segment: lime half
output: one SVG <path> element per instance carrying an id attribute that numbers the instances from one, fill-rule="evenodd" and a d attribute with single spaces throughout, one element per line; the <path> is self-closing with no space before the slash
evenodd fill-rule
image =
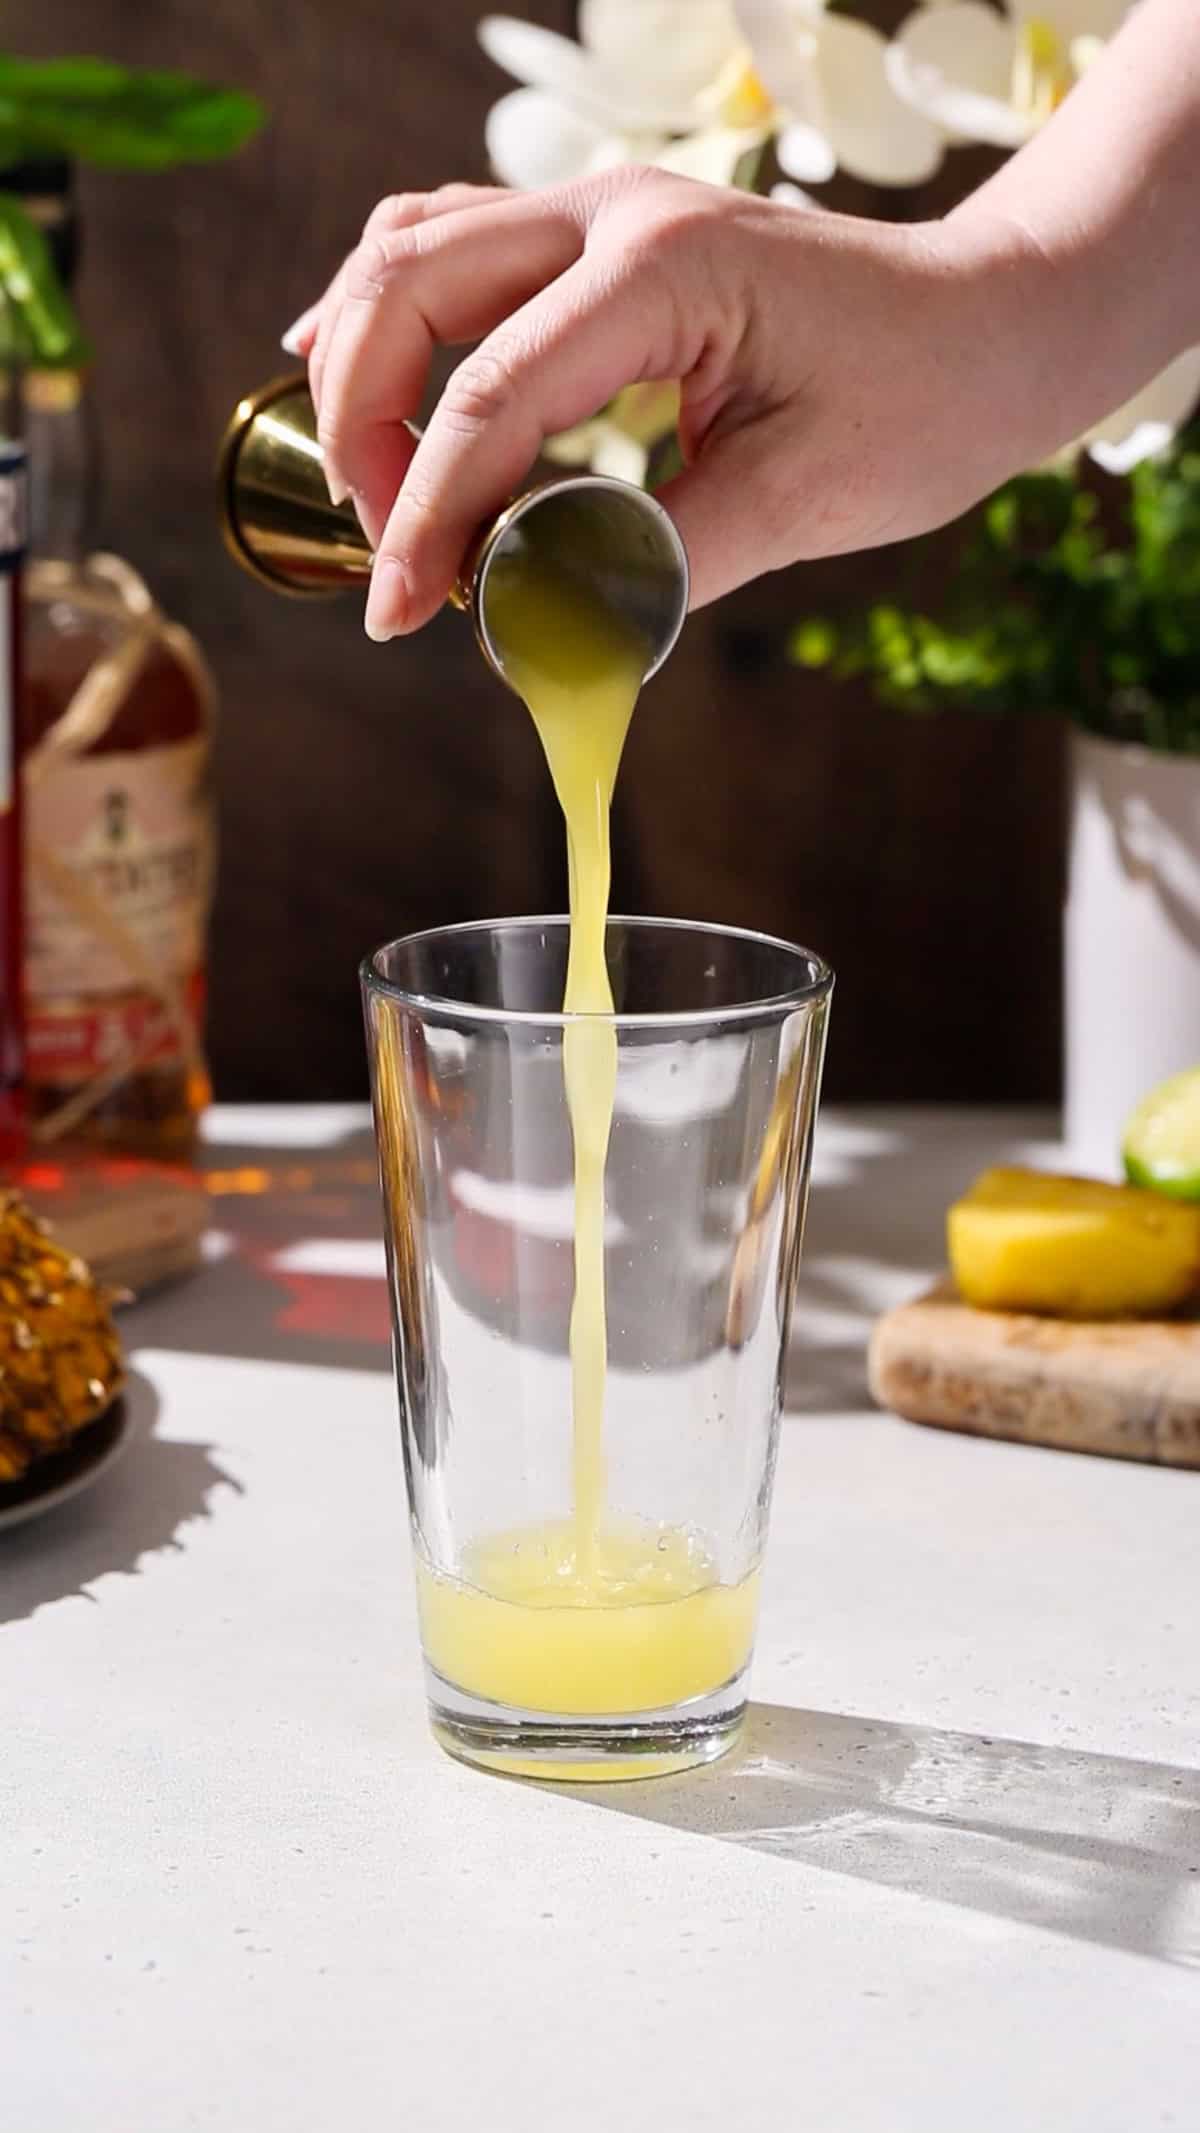
<path id="1" fill-rule="evenodd" d="M 1154 1090 L 1136 1109 L 1126 1127 L 1122 1147 L 1125 1172 L 1133 1183 L 1182 1200 L 1200 1200 L 1200 1066 L 1171 1077 Z"/>

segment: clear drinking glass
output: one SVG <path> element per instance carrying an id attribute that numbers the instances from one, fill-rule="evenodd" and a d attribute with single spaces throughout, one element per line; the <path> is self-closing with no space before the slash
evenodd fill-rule
<path id="1" fill-rule="evenodd" d="M 363 982 L 382 1177 L 403 1441 L 432 1725 L 443 1746 L 467 1759 L 519 1773 L 588 1779 L 647 1775 L 709 1760 L 733 1744 L 743 1715 L 781 1404 L 783 1366 L 803 1229 L 831 974 L 815 955 L 762 935 L 683 922 L 612 918 L 606 938 L 616 1013 L 572 1018 L 560 1013 L 569 936 L 564 917 L 465 924 L 398 940 L 367 960 Z M 615 1052 L 615 1096 L 607 1158 L 602 1256 L 608 1325 L 589 1361 L 580 1341 L 573 1387 L 569 1329 L 576 1284 L 572 1128 L 564 1085 L 564 1043 Z M 606 1354 L 601 1432 L 585 1419 Z"/>

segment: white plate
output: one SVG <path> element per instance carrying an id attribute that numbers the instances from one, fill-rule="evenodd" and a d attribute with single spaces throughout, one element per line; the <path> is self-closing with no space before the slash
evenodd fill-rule
<path id="1" fill-rule="evenodd" d="M 66 1448 L 41 1460 L 19 1481 L 0 1485 L 0 1530 L 23 1522 L 56 1507 L 92 1484 L 116 1460 L 128 1442 L 131 1427 L 125 1401 L 119 1397 L 103 1416 L 85 1428 Z"/>

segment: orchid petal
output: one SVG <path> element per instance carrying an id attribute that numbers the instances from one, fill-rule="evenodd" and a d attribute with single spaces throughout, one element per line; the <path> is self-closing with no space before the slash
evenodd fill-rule
<path id="1" fill-rule="evenodd" d="M 1105 48 L 1105 40 L 1095 35 L 1085 35 L 1071 40 L 1069 55 L 1072 70 L 1077 78 L 1081 78 L 1087 71 L 1103 55 Z"/>
<path id="2" fill-rule="evenodd" d="M 573 467 L 582 465 L 592 471 L 644 487 L 649 455 L 645 445 L 627 436 L 611 422 L 600 416 L 545 441 L 541 455 L 552 464 Z"/>
<path id="3" fill-rule="evenodd" d="M 1099 465 L 1112 474 L 1125 474 L 1141 460 L 1165 449 L 1192 413 L 1200 393 L 1200 348 L 1191 348 L 1179 356 L 1127 403 L 1092 427 L 1080 441 Z"/>
<path id="4" fill-rule="evenodd" d="M 648 460 L 647 448 L 626 435 L 612 424 L 600 423 L 591 459 L 592 470 L 598 474 L 624 481 L 640 487 L 644 485 Z"/>
<path id="5" fill-rule="evenodd" d="M 615 131 L 673 132 L 686 130 L 694 120 L 690 104 L 668 95 L 661 103 L 656 101 L 652 82 L 642 86 L 628 68 L 604 64 L 570 39 L 513 17 L 489 14 L 480 21 L 477 35 L 482 48 L 494 62 L 527 86 L 546 90 L 584 116 Z"/>
<path id="6" fill-rule="evenodd" d="M 980 0 L 954 0 L 952 5 L 920 7 L 902 26 L 887 55 L 888 78 L 897 95 L 950 134 L 1004 148 L 1019 148 L 1037 129 L 1037 119 L 1017 110 L 1010 99 L 1017 42 L 1013 27 Z"/>
<path id="7" fill-rule="evenodd" d="M 1160 456 L 1171 447 L 1175 433 L 1171 425 L 1164 422 L 1144 422 L 1138 424 L 1120 444 L 1106 444 L 1098 439 L 1088 446 L 1088 454 L 1104 471 L 1114 476 L 1126 476 L 1143 460 Z"/>
<path id="8" fill-rule="evenodd" d="M 789 177 L 806 184 L 825 183 L 834 176 L 837 168 L 837 158 L 827 137 L 813 125 L 795 122 L 785 127 L 776 139 L 776 159 L 781 170 Z"/>
<path id="9" fill-rule="evenodd" d="M 594 417 L 546 439 L 542 445 L 541 456 L 556 465 L 575 466 L 590 466 L 593 454 L 598 445 L 603 424 L 603 417 Z"/>
<path id="10" fill-rule="evenodd" d="M 894 94 L 886 69 L 887 45 L 877 31 L 849 17 L 828 14 L 821 23 L 817 41 L 817 73 L 824 124 L 841 168 L 864 181 L 884 185 L 904 185 L 923 182 L 939 168 L 945 138 L 939 128 Z"/>
<path id="11" fill-rule="evenodd" d="M 819 123 L 813 69 L 817 50 L 816 30 L 824 22 L 822 7 L 808 5 L 805 0 L 733 0 L 740 31 L 750 49 L 756 71 L 773 100 L 797 119 Z"/>
<path id="12" fill-rule="evenodd" d="M 609 405 L 602 419 L 612 421 L 624 434 L 649 447 L 677 428 L 681 406 L 681 390 L 677 381 L 643 381 L 623 389 Z"/>
<path id="13" fill-rule="evenodd" d="M 718 76 L 741 41 L 729 0 L 664 0 L 580 0 L 579 33 L 584 46 L 604 68 L 610 79 L 621 75 L 641 83 L 649 98 L 685 108 L 697 100 Z"/>
<path id="14" fill-rule="evenodd" d="M 625 388 L 599 415 L 549 439 L 543 447 L 544 456 L 559 464 L 588 465 L 596 471 L 643 485 L 651 451 L 676 430 L 680 405 L 680 389 L 677 383 L 649 381 Z"/>
<path id="15" fill-rule="evenodd" d="M 821 209 L 822 204 L 797 185 L 781 180 L 771 186 L 769 196 L 773 202 L 794 208 L 812 211 Z"/>
<path id="16" fill-rule="evenodd" d="M 572 40 L 531 23 L 503 15 L 486 15 L 480 20 L 477 33 L 480 46 L 492 61 L 524 85 L 547 90 L 562 98 L 584 102 L 595 92 L 588 55 Z"/>
<path id="17" fill-rule="evenodd" d="M 528 191 L 566 182 L 600 166 L 609 137 L 605 129 L 537 88 L 518 88 L 492 106 L 485 123 L 485 142 L 491 168 L 500 183 Z"/>
<path id="18" fill-rule="evenodd" d="M 728 187 L 740 184 L 744 190 L 750 188 L 744 173 L 749 158 L 756 158 L 770 137 L 766 129 L 741 129 L 709 127 L 671 142 L 650 158 L 659 168 L 711 184 Z"/>
<path id="19" fill-rule="evenodd" d="M 1106 41 L 1114 35 L 1130 8 L 1131 0 L 1006 0 L 1007 12 L 1016 23 L 1035 22 L 1052 30 L 1066 49 L 1078 38 L 1094 36 Z"/>

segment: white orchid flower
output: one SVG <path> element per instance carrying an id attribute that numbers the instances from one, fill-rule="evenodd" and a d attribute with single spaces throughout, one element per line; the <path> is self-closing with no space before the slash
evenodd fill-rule
<path id="1" fill-rule="evenodd" d="M 596 416 L 544 442 L 543 453 L 550 462 L 567 466 L 585 466 L 597 473 L 644 487 L 653 450 L 676 431 L 680 408 L 680 389 L 675 383 L 643 382 L 626 388 Z"/>
<path id="2" fill-rule="evenodd" d="M 527 190 L 633 161 L 659 164 L 721 183 L 733 183 L 745 159 L 756 154 L 771 133 L 771 107 L 746 62 L 730 0 L 580 0 L 580 43 L 508 16 L 485 16 L 478 37 L 489 57 L 525 85 L 501 99 L 487 116 L 486 143 L 492 168 L 501 181 Z"/>
<path id="3" fill-rule="evenodd" d="M 1004 0 L 1003 14 L 980 0 L 929 0 L 905 21 L 888 53 L 888 76 L 898 95 L 953 136 L 1015 150 L 1039 130 L 1120 25 L 1131 0 Z M 1184 353 L 1134 397 L 1070 446 L 1060 459 L 1068 462 L 1086 450 L 1107 472 L 1125 475 L 1141 460 L 1167 449 L 1200 396 L 1200 350 Z"/>
<path id="4" fill-rule="evenodd" d="M 1083 449 L 1109 474 L 1126 475 L 1143 460 L 1165 452 L 1193 412 L 1200 397 L 1200 347 L 1185 351 L 1122 407 L 1091 428 L 1074 449 Z"/>
<path id="5" fill-rule="evenodd" d="M 1014 150 L 1024 144 L 1049 118 L 1119 26 L 1131 0 L 1003 0 L 1003 12 L 979 0 L 926 0 L 904 23 L 887 52 L 887 74 L 892 90 L 916 111 L 957 138 Z"/>
<path id="6" fill-rule="evenodd" d="M 485 16 L 478 33 L 485 52 L 524 85 L 499 101 L 489 114 L 486 139 L 492 167 L 502 182 L 529 189 L 631 161 L 644 161 L 720 183 L 734 183 L 771 136 L 786 175 L 805 184 L 824 182 L 840 167 L 871 182 L 902 185 L 920 181 L 937 169 L 943 146 L 940 130 L 894 95 L 886 75 L 887 45 L 877 32 L 846 16 L 829 14 L 824 0 L 580 0 L 579 43 L 508 16 Z"/>
<path id="7" fill-rule="evenodd" d="M 946 143 L 945 130 L 897 97 L 888 78 L 888 44 L 876 30 L 847 14 L 830 12 L 826 0 L 734 0 L 734 9 L 757 76 L 764 85 L 777 114 L 776 156 L 784 175 L 804 185 L 820 181 L 838 168 L 864 181 L 890 187 L 922 183 L 938 170 Z M 819 168 L 808 150 L 812 140 L 828 142 L 829 169 Z"/>

